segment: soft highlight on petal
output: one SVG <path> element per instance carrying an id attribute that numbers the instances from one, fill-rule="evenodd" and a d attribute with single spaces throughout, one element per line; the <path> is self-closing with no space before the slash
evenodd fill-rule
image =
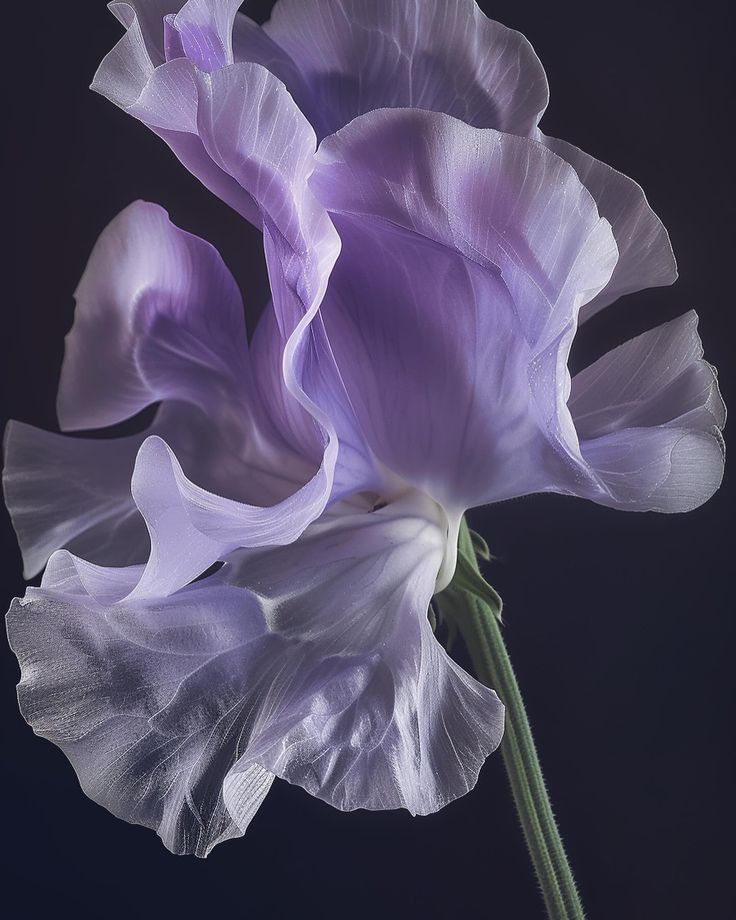
<path id="1" fill-rule="evenodd" d="M 166 400 L 188 401 L 208 412 L 218 412 L 225 398 L 245 403 L 250 385 L 243 303 L 237 285 L 216 250 L 204 241 L 175 227 L 160 206 L 139 201 L 129 206 L 112 221 L 99 237 L 76 292 L 74 324 L 67 338 L 58 398 L 58 414 L 63 430 L 93 429 L 111 425 L 133 416 L 150 404 Z"/>
<path id="2" fill-rule="evenodd" d="M 52 557 L 39 590 L 34 588 L 8 612 L 8 634 L 23 671 L 18 691 L 22 712 L 37 733 L 59 745 L 74 765 L 86 794 L 122 818 L 154 828 L 172 852 L 206 855 L 218 842 L 242 834 L 276 774 L 342 809 L 403 807 L 418 815 L 431 812 L 472 789 L 485 757 L 499 745 L 504 711 L 496 695 L 463 672 L 446 654 L 433 635 L 426 612 L 441 562 L 445 537 L 438 507 L 415 494 L 378 511 L 356 501 L 313 528 L 294 547 L 236 554 L 219 572 L 162 600 L 117 604 L 114 597 L 139 582 L 140 566 L 108 572 L 61 551 Z"/>
<path id="3" fill-rule="evenodd" d="M 536 142 L 506 134 L 472 128 L 449 116 L 412 109 L 392 109 L 364 114 L 320 145 L 312 186 L 338 226 L 343 245 L 323 308 L 326 329 L 350 401 L 373 452 L 390 470 L 433 495 L 450 512 L 560 485 L 587 475 L 566 405 L 570 385 L 566 362 L 580 307 L 606 286 L 618 254 L 608 223 L 600 218 L 593 200 L 569 165 Z"/>
<path id="4" fill-rule="evenodd" d="M 478 683 L 453 662 L 433 635 L 426 613 L 445 550 L 446 525 L 437 506 L 426 497 L 411 493 L 379 510 L 356 511 L 314 525 L 295 545 L 264 553 L 245 553 L 230 578 L 263 598 L 269 625 L 282 636 L 313 646 L 314 662 L 309 680 L 320 686 L 309 713 L 279 736 L 277 724 L 258 741 L 253 754 L 264 767 L 342 810 L 405 808 L 415 814 L 431 813 L 473 788 L 485 757 L 498 747 L 503 729 L 503 707 L 493 691 Z"/>

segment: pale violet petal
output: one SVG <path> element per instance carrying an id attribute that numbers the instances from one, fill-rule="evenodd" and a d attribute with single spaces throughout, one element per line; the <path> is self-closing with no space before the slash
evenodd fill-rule
<path id="1" fill-rule="evenodd" d="M 581 452 L 606 489 L 603 495 L 593 496 L 599 502 L 630 510 L 685 511 L 699 506 L 717 490 L 723 476 L 723 443 L 720 432 L 725 423 L 725 409 L 713 367 L 702 359 L 703 350 L 697 331 L 697 316 L 692 310 L 681 317 L 642 334 L 609 352 L 573 378 L 569 406 L 579 436 Z"/>
<path id="2" fill-rule="evenodd" d="M 604 288 L 616 263 L 617 251 L 608 223 L 599 217 L 595 203 L 570 166 L 536 142 L 500 132 L 473 128 L 443 114 L 398 108 L 364 114 L 321 144 L 311 185 L 333 216 L 343 244 L 322 311 L 330 343 L 352 406 L 373 452 L 389 469 L 432 494 L 444 507 L 458 509 L 570 483 L 587 474 L 566 404 L 570 384 L 566 361 L 580 307 Z"/>
<path id="3" fill-rule="evenodd" d="M 77 770 L 84 792 L 118 816 L 156 829 L 170 850 L 205 855 L 219 842 L 243 832 L 275 774 L 283 777 L 341 809 L 404 807 L 419 815 L 434 811 L 472 788 L 485 758 L 498 746 L 503 728 L 503 708 L 494 692 L 477 683 L 449 658 L 434 637 L 426 614 L 447 539 L 440 511 L 430 501 L 408 498 L 377 511 L 355 505 L 315 526 L 294 547 L 241 553 L 215 574 L 163 600 L 118 604 L 113 599 L 139 581 L 140 567 L 109 572 L 63 552 L 53 555 L 41 586 L 14 603 L 8 617 L 9 639 L 21 665 L 20 706 L 35 731 L 61 747 Z"/>
<path id="4" fill-rule="evenodd" d="M 109 440 L 78 439 L 46 432 L 22 423 L 11 421 L 6 428 L 4 447 L 3 489 L 6 503 L 22 553 L 25 578 L 31 578 L 41 570 L 55 550 L 65 546 L 99 564 L 123 566 L 144 561 L 148 554 L 149 542 L 145 525 L 131 497 L 130 482 L 136 454 L 145 435 Z"/>
<path id="5" fill-rule="evenodd" d="M 173 226 L 162 207 L 138 201 L 119 214 L 100 235 L 77 289 L 74 323 L 67 337 L 58 398 L 58 413 L 63 430 L 90 429 L 112 425 L 134 415 L 150 404 L 170 399 L 191 402 L 207 412 L 216 413 L 226 398 L 239 402 L 247 413 L 250 384 L 243 303 L 237 285 L 216 250 L 204 241 Z"/>
<path id="6" fill-rule="evenodd" d="M 279 0 L 263 30 L 288 54 L 300 70 L 311 95 L 305 110 L 322 137 L 334 132 L 356 116 L 375 109 L 390 107 L 414 107 L 444 112 L 476 125 L 525 135 L 535 127 L 549 100 L 545 73 L 529 42 L 519 33 L 487 18 L 473 0 L 370 0 Z"/>
<path id="7" fill-rule="evenodd" d="M 503 708 L 494 692 L 475 681 L 451 660 L 433 634 L 426 614 L 446 547 L 446 524 L 434 503 L 408 496 L 379 510 L 365 509 L 313 525 L 297 543 L 272 551 L 246 554 L 228 577 L 262 596 L 269 624 L 279 635 L 298 641 L 306 658 L 303 665 L 310 704 L 292 724 L 273 722 L 255 739 L 250 754 L 264 767 L 342 810 L 404 808 L 415 814 L 429 814 L 472 789 L 485 758 L 498 746 L 503 730 Z"/>
<path id="8" fill-rule="evenodd" d="M 24 600 L 14 602 L 8 615 L 8 636 L 22 668 L 18 693 L 21 712 L 36 732 L 58 745 L 72 762 L 85 793 L 119 817 L 155 829 L 171 851 L 205 856 L 219 842 L 242 834 L 269 788 L 274 776 L 253 762 L 240 771 L 236 766 L 248 737 L 259 695 L 267 692 L 271 677 L 279 669 L 278 640 L 267 633 L 256 601 L 243 591 L 225 586 L 196 585 L 168 600 L 145 606 L 105 606 L 90 600 L 71 560 L 52 560 L 51 569 L 64 594 L 53 587 L 30 589 Z"/>
<path id="9" fill-rule="evenodd" d="M 538 132 L 534 135 L 550 149 L 570 163 L 596 202 L 599 212 L 611 225 L 619 252 L 619 258 L 610 280 L 601 292 L 581 308 L 580 321 L 584 321 L 623 295 L 652 287 L 671 285 L 677 278 L 676 263 L 667 231 L 650 206 L 641 187 L 633 180 L 567 142 L 545 136 Z"/>
<path id="10" fill-rule="evenodd" d="M 233 25 L 242 0 L 188 0 L 177 14 L 167 17 L 166 27 L 173 30 L 177 33 L 182 55 L 187 57 L 201 69 L 209 72 L 233 63 Z M 171 58 L 167 52 L 167 60 Z"/>

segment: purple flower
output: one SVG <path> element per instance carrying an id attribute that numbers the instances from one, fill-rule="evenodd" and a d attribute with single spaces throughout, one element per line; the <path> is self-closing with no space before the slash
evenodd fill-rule
<path id="1" fill-rule="evenodd" d="M 240 3 L 113 3 L 128 31 L 95 78 L 95 86 L 161 135 L 195 176 L 262 230 L 273 300 L 248 348 L 240 292 L 210 245 L 172 226 L 162 209 L 141 202 L 128 208 L 102 233 L 80 285 L 58 394 L 60 423 L 68 431 L 105 427 L 160 403 L 150 431 L 121 441 L 88 441 L 12 425 L 7 442 L 5 490 L 30 576 L 49 562 L 41 585 L 10 609 L 9 636 L 23 668 L 20 705 L 33 728 L 65 749 L 89 795 L 122 817 L 156 828 L 170 850 L 206 854 L 217 842 L 242 833 L 276 775 L 341 808 L 405 808 L 427 814 L 472 788 L 484 759 L 499 743 L 504 715 L 496 695 L 460 670 L 435 640 L 426 614 L 431 597 L 453 578 L 459 523 L 466 509 L 532 492 L 557 491 L 629 510 L 684 511 L 705 502 L 721 481 L 723 409 L 712 368 L 703 360 L 693 312 L 622 345 L 571 380 L 566 363 L 578 322 L 624 293 L 675 278 L 667 235 L 636 184 L 570 146 L 542 137 L 536 126 L 547 99 L 542 68 L 524 38 L 484 18 L 472 2 L 293 2 L 282 0 L 263 31 L 235 11 Z M 215 574 L 193 582 L 217 561 L 226 563 Z"/>

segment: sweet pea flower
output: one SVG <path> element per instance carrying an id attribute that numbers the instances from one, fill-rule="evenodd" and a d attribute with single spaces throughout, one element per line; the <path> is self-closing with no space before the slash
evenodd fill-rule
<path id="1" fill-rule="evenodd" d="M 538 126 L 550 98 L 545 72 L 530 43 L 519 33 L 487 18 L 472 0 L 278 0 L 268 21 L 262 28 L 239 11 L 239 0 L 121 0 L 108 6 L 128 31 L 100 66 L 91 87 L 148 125 L 170 145 L 176 155 L 207 187 L 254 222 L 259 222 L 217 151 L 219 139 L 206 113 L 227 95 L 231 102 L 244 91 L 247 69 L 239 66 L 246 61 L 263 65 L 286 85 L 320 140 L 348 124 L 355 117 L 380 108 L 411 107 L 446 113 L 471 125 L 534 138 L 571 164 L 596 202 L 600 215 L 609 221 L 620 255 L 607 286 L 580 311 L 582 321 L 626 293 L 673 283 L 678 273 L 668 236 L 637 183 L 565 141 L 545 136 Z M 196 109 L 197 126 L 190 122 Z"/>
<path id="2" fill-rule="evenodd" d="M 9 634 L 23 671 L 18 693 L 25 718 L 69 756 L 87 794 L 121 817 L 155 828 L 171 850 L 206 855 L 219 841 L 242 834 L 276 775 L 342 809 L 403 807 L 424 815 L 468 791 L 502 735 L 503 709 L 496 695 L 455 665 L 434 636 L 426 614 L 431 598 L 454 578 L 459 524 L 467 509 L 535 492 L 556 491 L 626 510 L 686 511 L 711 496 L 722 476 L 724 410 L 691 313 L 621 345 L 571 380 L 566 361 L 578 323 L 624 293 L 675 278 L 667 236 L 636 184 L 567 145 L 542 137 L 536 125 L 547 99 L 545 77 L 525 39 L 484 18 L 472 3 L 292 2 L 281 0 L 263 31 L 237 12 L 238 3 L 141 3 L 112 4 L 128 32 L 102 65 L 94 85 L 159 134 L 200 181 L 262 230 L 273 299 L 248 347 L 238 287 L 213 248 L 173 226 L 160 208 L 139 202 L 126 210 L 102 233 L 80 285 L 60 383 L 59 416 L 64 431 L 104 428 L 158 403 L 150 431 L 121 441 L 68 438 L 13 424 L 7 440 L 5 489 L 29 575 L 48 565 L 41 583 L 10 609 Z"/>

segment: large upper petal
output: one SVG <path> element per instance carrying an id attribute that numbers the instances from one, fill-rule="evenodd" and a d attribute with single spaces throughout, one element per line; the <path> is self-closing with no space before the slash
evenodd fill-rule
<path id="1" fill-rule="evenodd" d="M 485 757 L 499 745 L 504 711 L 495 694 L 472 679 L 450 660 L 432 634 L 426 611 L 442 558 L 445 534 L 433 503 L 413 497 L 374 512 L 358 503 L 317 525 L 292 548 L 243 554 L 214 575 L 159 602 L 111 604 L 109 600 L 137 582 L 140 569 L 118 570 L 113 583 L 106 572 L 62 552 L 53 556 L 40 589 L 32 589 L 8 613 L 9 636 L 22 668 L 19 695 L 22 711 L 37 733 L 58 744 L 72 761 L 86 793 L 119 816 L 155 828 L 171 850 L 205 855 L 218 842 L 243 832 L 275 774 L 342 809 L 404 807 L 415 813 L 432 812 L 473 787 Z"/>
<path id="2" fill-rule="evenodd" d="M 615 264 L 617 251 L 609 228 L 571 166 L 536 142 L 499 132 L 472 128 L 448 116 L 416 110 L 383 110 L 364 115 L 322 143 L 311 184 L 337 224 L 343 245 L 322 311 L 327 332 L 348 395 L 372 451 L 392 471 L 433 494 L 445 507 L 457 509 L 561 485 L 586 474 L 566 404 L 569 387 L 566 359 L 580 307 L 603 289 Z"/>
<path id="3" fill-rule="evenodd" d="M 399 4 L 384 0 L 279 0 L 263 29 L 236 11 L 238 2 L 215 3 L 210 0 L 189 0 L 177 15 L 166 18 L 180 45 L 167 56 L 186 56 L 207 71 L 241 60 L 262 64 L 284 82 L 321 137 L 338 130 L 357 115 L 384 107 L 417 107 L 450 114 L 476 127 L 489 127 L 537 139 L 569 162 L 595 199 L 601 215 L 610 222 L 619 251 L 619 261 L 609 283 L 581 312 L 582 321 L 626 293 L 672 283 L 678 274 L 667 232 L 637 183 L 569 143 L 544 135 L 536 125 L 548 99 L 546 77 L 533 49 L 522 35 L 486 18 L 473 0 L 408 0 Z M 160 4 L 153 11 L 142 4 L 115 4 L 116 14 L 130 30 L 100 70 L 95 86 L 124 105 L 137 95 L 157 64 L 162 62 Z M 197 173 L 193 151 L 179 137 L 180 157 Z M 212 189 L 229 201 L 228 190 L 213 173 L 210 180 Z M 199 171 L 210 172 L 212 166 L 199 164 Z M 170 5 L 175 13 L 182 4 L 173 0 Z"/>
<path id="4" fill-rule="evenodd" d="M 697 316 L 693 311 L 643 334 L 612 350 L 573 378 L 569 406 L 580 440 L 580 450 L 606 490 L 596 501 L 629 510 L 686 511 L 701 505 L 718 488 L 723 474 L 724 452 L 720 431 L 725 423 L 725 411 L 713 367 L 703 359 L 703 348 L 697 332 Z"/>
<path id="5" fill-rule="evenodd" d="M 264 31 L 289 53 L 310 90 L 309 117 L 322 136 L 338 130 L 358 114 L 385 107 L 417 107 L 450 114 L 475 127 L 489 127 L 537 139 L 570 163 L 595 199 L 601 215 L 610 222 L 619 251 L 619 262 L 606 288 L 580 311 L 582 321 L 626 293 L 673 283 L 677 269 L 667 233 L 637 183 L 569 143 L 543 135 L 536 125 L 548 102 L 547 84 L 542 66 L 528 41 L 520 34 L 488 19 L 473 0 L 408 0 L 399 4 L 388 0 L 279 0 Z"/>
<path id="6" fill-rule="evenodd" d="M 476 126 L 526 134 L 535 127 L 548 102 L 546 74 L 528 41 L 519 33 L 487 18 L 473 0 L 369 0 L 279 0 L 263 31 L 294 60 L 310 93 L 308 115 L 322 137 L 346 125 L 355 116 L 384 107 L 415 107 L 448 113 Z"/>

